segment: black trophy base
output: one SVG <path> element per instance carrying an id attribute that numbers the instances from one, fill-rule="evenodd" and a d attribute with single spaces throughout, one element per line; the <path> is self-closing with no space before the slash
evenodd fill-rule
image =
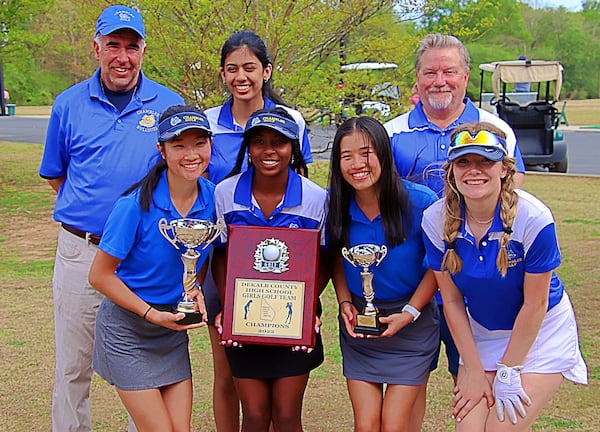
<path id="1" fill-rule="evenodd" d="M 194 324 L 202 322 L 202 315 L 200 312 L 196 311 L 197 312 L 184 312 L 186 316 L 182 319 L 177 321 L 177 324 L 184 325 Z"/>
<path id="2" fill-rule="evenodd" d="M 354 332 L 358 334 L 377 336 L 381 335 L 387 327 L 387 325 L 380 323 L 377 315 L 367 315 L 357 314 L 357 324 L 354 328 Z"/>

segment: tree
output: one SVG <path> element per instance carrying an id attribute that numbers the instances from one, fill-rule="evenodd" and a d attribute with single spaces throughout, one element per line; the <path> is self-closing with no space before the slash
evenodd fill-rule
<path id="1" fill-rule="evenodd" d="M 284 99 L 298 106 L 330 106 L 339 96 L 336 86 L 339 76 L 339 64 L 338 57 L 340 40 L 353 34 L 360 26 L 379 13 L 392 13 L 393 2 L 388 0 L 347 0 L 343 1 L 325 0 L 320 1 L 310 0 L 260 2 L 255 0 L 213 0 L 192 0 L 182 4 L 165 0 L 146 0 L 138 2 L 148 27 L 148 36 L 151 41 L 147 55 L 147 66 L 171 87 L 176 88 L 188 99 L 204 107 L 222 103 L 225 90 L 218 76 L 221 46 L 229 35 L 239 29 L 250 29 L 256 31 L 265 41 L 270 51 L 274 67 L 273 83 Z M 364 45 L 368 50 L 371 40 Z M 413 2 L 405 2 L 410 8 Z"/>
<path id="2" fill-rule="evenodd" d="M 428 14 L 422 18 L 422 25 L 430 32 L 436 32 L 455 35 L 465 43 L 477 41 L 496 29 L 506 29 L 514 25 L 513 20 L 519 15 L 518 2 L 514 0 L 489 0 L 485 1 L 455 0 L 440 0 L 427 2 Z"/>
<path id="3" fill-rule="evenodd" d="M 599 50 L 600 38 L 595 31 L 598 21 L 594 20 L 594 2 L 587 2 L 588 9 L 583 12 L 572 12 L 564 8 L 549 8 L 535 9 L 528 7 L 523 7 L 523 17 L 532 36 L 532 41 L 529 48 L 534 58 L 560 61 L 564 67 L 564 73 L 563 90 L 560 97 L 570 97 L 582 98 L 598 96 L 598 73 L 600 62 Z"/>
<path id="4" fill-rule="evenodd" d="M 49 38 L 48 33 L 40 31 L 35 27 L 36 18 L 48 12 L 52 4 L 52 0 L 1 0 L 0 5 L 0 62 L 3 66 L 5 87 L 10 90 L 11 101 L 19 103 L 23 101 L 28 101 L 34 95 L 43 98 L 48 95 L 46 103 L 51 101 L 52 97 L 44 87 L 46 75 L 40 72 L 40 67 L 36 63 L 34 54 L 37 48 L 44 46 Z"/>

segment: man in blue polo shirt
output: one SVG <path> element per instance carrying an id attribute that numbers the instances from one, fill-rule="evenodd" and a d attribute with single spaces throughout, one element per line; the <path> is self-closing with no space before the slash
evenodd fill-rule
<path id="1" fill-rule="evenodd" d="M 91 431 L 89 392 L 92 373 L 91 358 L 93 350 L 95 317 L 102 296 L 87 283 L 89 267 L 96 253 L 105 222 L 115 202 L 122 192 L 145 175 L 149 167 L 150 159 L 156 152 L 156 134 L 159 116 L 169 106 L 183 103 L 183 99 L 175 93 L 147 78 L 141 71 L 145 48 L 145 29 L 140 12 L 124 6 L 114 5 L 103 10 L 97 21 L 93 52 L 100 65 L 93 76 L 63 92 L 55 100 L 48 126 L 45 148 L 39 172 L 57 193 L 54 217 L 60 224 L 53 279 L 56 359 L 54 388 L 52 402 L 52 431 Z"/>
<path id="2" fill-rule="evenodd" d="M 514 176 L 518 187 L 522 184 L 525 168 L 517 145 L 516 136 L 508 124 L 490 112 L 478 108 L 465 96 L 470 73 L 470 58 L 467 49 L 462 42 L 453 36 L 438 34 L 430 34 L 420 41 L 415 64 L 416 82 L 415 87 L 419 100 L 413 110 L 391 120 L 384 125 L 389 135 L 396 167 L 402 177 L 427 186 L 442 197 L 444 185 L 444 173 L 443 166 L 447 160 L 447 151 L 452 131 L 461 124 L 477 121 L 486 121 L 499 127 L 506 135 L 509 155 L 516 157 L 518 173 Z M 449 371 L 455 380 L 458 372 L 459 355 L 444 318 L 441 297 L 438 292 L 436 296 L 440 308 L 441 338 L 445 345 Z M 425 407 L 417 407 L 413 417 L 418 417 L 424 414 Z M 437 368 L 438 353 L 431 368 Z"/>
<path id="3" fill-rule="evenodd" d="M 442 167 L 447 160 L 447 151 L 451 133 L 460 124 L 477 121 L 486 121 L 499 127 L 507 136 L 507 143 L 509 155 L 516 157 L 519 173 L 516 177 L 518 187 L 522 182 L 525 169 L 518 147 L 515 134 L 508 124 L 492 113 L 476 107 L 466 95 L 466 91 L 470 73 L 470 60 L 468 51 L 462 42 L 452 35 L 430 34 L 420 41 L 415 67 L 416 75 L 416 89 L 420 100 L 412 111 L 390 120 L 384 125 L 389 134 L 397 169 L 403 178 L 427 185 L 441 197 L 443 190 L 443 172 Z"/>

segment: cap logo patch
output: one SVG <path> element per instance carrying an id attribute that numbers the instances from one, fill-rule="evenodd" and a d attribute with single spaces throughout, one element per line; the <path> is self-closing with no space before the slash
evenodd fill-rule
<path id="1" fill-rule="evenodd" d="M 183 121 L 178 117 L 174 116 L 176 117 L 171 118 L 170 123 L 171 126 L 175 126 Z"/>
<path id="2" fill-rule="evenodd" d="M 260 117 L 256 117 L 254 118 L 253 118 L 251 122 L 251 126 L 254 126 L 260 123 L 261 122 L 261 118 Z"/>
<path id="3" fill-rule="evenodd" d="M 285 124 L 286 122 L 286 121 L 277 117 L 267 116 L 265 116 L 262 118 L 264 122 L 271 123 L 276 123 Z"/>
<path id="4" fill-rule="evenodd" d="M 187 122 L 203 122 L 203 118 L 199 116 L 191 115 L 183 115 L 183 120 Z"/>
<path id="5" fill-rule="evenodd" d="M 120 21 L 130 22 L 132 18 L 132 16 L 130 12 L 126 11 L 119 11 L 114 14 L 117 15 L 118 15 Z"/>

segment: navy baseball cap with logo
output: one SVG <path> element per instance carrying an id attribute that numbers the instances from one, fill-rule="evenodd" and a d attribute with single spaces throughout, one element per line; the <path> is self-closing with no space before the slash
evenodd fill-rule
<path id="1" fill-rule="evenodd" d="M 248 119 L 244 133 L 246 137 L 250 131 L 259 127 L 266 127 L 274 130 L 282 134 L 286 137 L 292 140 L 296 140 L 299 139 L 299 129 L 297 123 L 294 121 L 274 113 L 264 112 L 252 114 L 250 118 Z"/>
<path id="2" fill-rule="evenodd" d="M 159 131 L 158 141 L 163 142 L 168 141 L 179 135 L 185 131 L 191 129 L 200 129 L 205 131 L 210 135 L 212 135 L 208 119 L 204 113 L 190 111 L 188 112 L 178 112 L 166 118 L 160 122 L 158 127 Z"/>
<path id="3" fill-rule="evenodd" d="M 113 5 L 113 6 L 106 7 L 98 18 L 96 26 L 96 34 L 107 35 L 121 29 L 129 29 L 134 31 L 143 39 L 145 39 L 145 28 L 141 14 L 137 11 L 131 8 L 121 5 Z"/>

